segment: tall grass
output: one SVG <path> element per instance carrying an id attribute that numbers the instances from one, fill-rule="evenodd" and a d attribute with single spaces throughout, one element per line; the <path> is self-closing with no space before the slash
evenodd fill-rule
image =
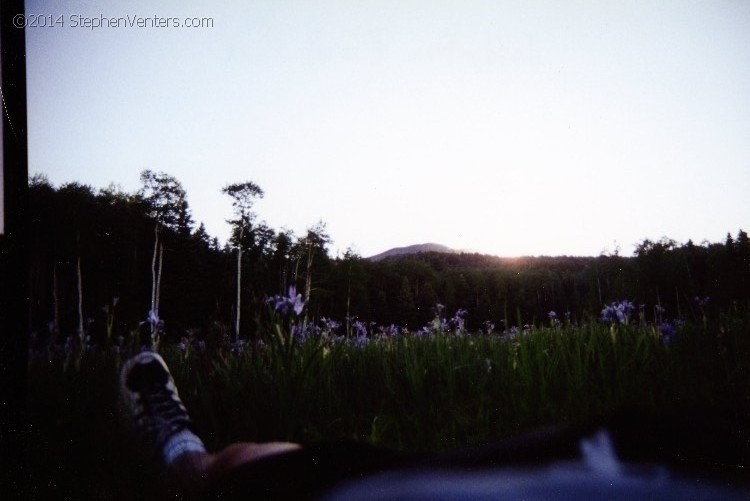
<path id="1" fill-rule="evenodd" d="M 638 406 L 653 411 L 672 406 L 724 406 L 747 393 L 748 323 L 733 319 L 710 326 L 683 326 L 678 342 L 666 346 L 651 326 L 593 325 L 533 329 L 510 340 L 493 336 L 439 334 L 424 336 L 400 336 L 372 341 L 362 346 L 313 338 L 293 346 L 270 345 L 261 350 L 239 354 L 184 354 L 173 348 L 164 351 L 197 422 L 215 447 L 237 439 L 281 439 L 307 441 L 318 439 L 358 439 L 398 449 L 438 450 L 490 440 L 544 424 L 575 422 L 607 413 L 624 406 Z"/>
<path id="2" fill-rule="evenodd" d="M 675 408 L 746 409 L 750 400 L 750 320 L 737 316 L 681 327 L 674 343 L 666 345 L 653 326 L 591 325 L 533 328 L 512 338 L 477 334 L 402 335 L 373 339 L 364 344 L 318 337 L 300 341 L 283 329 L 252 349 L 228 344 L 202 350 L 164 344 L 160 349 L 172 371 L 182 397 L 209 449 L 216 449 L 235 441 L 295 440 L 302 441 L 353 439 L 400 450 L 435 451 L 491 441 L 543 425 L 581 422 L 631 405 L 653 412 Z M 32 480 L 39 491 L 74 497 L 126 497 L 142 494 L 144 462 L 137 454 L 127 452 L 116 419 L 116 375 L 122 356 L 111 351 L 87 351 L 76 366 L 56 357 L 43 357 L 32 362 L 29 371 L 30 454 Z M 149 469 L 154 485 L 159 483 L 158 475 Z"/>

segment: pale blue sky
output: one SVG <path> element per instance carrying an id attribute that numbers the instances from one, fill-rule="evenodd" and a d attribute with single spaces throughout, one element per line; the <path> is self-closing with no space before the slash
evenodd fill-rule
<path id="1" fill-rule="evenodd" d="M 326 222 L 337 251 L 351 245 L 365 257 L 395 246 L 432 242 L 501 255 L 596 255 L 619 244 L 627 255 L 643 237 L 722 241 L 727 231 L 750 228 L 750 1 L 662 2 L 504 1 L 249 1 L 230 7 L 204 2 L 27 1 L 27 14 L 64 16 L 65 27 L 27 28 L 29 170 L 46 174 L 54 184 L 75 180 L 101 188 L 114 181 L 130 192 L 138 188 L 138 173 L 146 168 L 168 172 L 184 183 L 196 222 L 204 222 L 209 233 L 225 240 L 232 205 L 219 191 L 225 183 L 254 180 L 267 194 L 257 205 L 258 216 L 276 229 L 287 227 L 300 233 L 320 219 Z M 214 28 L 74 28 L 72 16 L 209 17 Z"/>

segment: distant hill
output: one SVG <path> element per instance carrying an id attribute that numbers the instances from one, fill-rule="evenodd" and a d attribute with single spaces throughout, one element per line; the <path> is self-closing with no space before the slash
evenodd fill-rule
<path id="1" fill-rule="evenodd" d="M 367 258 L 372 261 L 379 261 L 391 257 L 428 252 L 448 253 L 453 254 L 459 254 L 466 251 L 453 249 L 443 245 L 435 243 L 424 243 L 402 247 L 393 248 L 379 254 Z"/>

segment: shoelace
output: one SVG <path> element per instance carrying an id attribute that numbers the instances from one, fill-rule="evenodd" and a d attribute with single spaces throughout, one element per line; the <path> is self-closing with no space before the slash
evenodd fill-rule
<path id="1" fill-rule="evenodd" d="M 162 445 L 170 435 L 188 426 L 190 422 L 189 416 L 181 403 L 173 398 L 174 393 L 162 384 L 154 384 L 140 392 L 140 403 L 144 409 L 134 417 L 138 427 L 150 442 L 158 446 Z"/>

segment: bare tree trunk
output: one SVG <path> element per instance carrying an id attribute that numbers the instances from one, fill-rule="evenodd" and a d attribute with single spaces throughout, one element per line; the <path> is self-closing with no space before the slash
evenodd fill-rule
<path id="1" fill-rule="evenodd" d="M 349 279 L 347 289 L 346 315 L 346 333 L 347 337 L 351 337 L 350 328 L 350 303 L 351 291 L 351 287 L 350 276 Z"/>
<path id="2" fill-rule="evenodd" d="M 57 266 L 55 261 L 53 264 L 53 288 L 52 292 L 53 296 L 53 334 L 57 334 L 59 331 L 59 301 L 57 289 L 58 289 L 57 276 Z"/>
<path id="3" fill-rule="evenodd" d="M 161 281 L 163 266 L 163 245 L 161 242 L 159 245 L 159 256 L 158 271 L 156 283 L 155 309 L 154 309 L 156 317 L 159 318 L 159 314 L 160 292 Z"/>
<path id="4" fill-rule="evenodd" d="M 239 341 L 240 331 L 240 319 L 241 297 L 241 259 L 242 255 L 241 244 L 244 231 L 244 228 L 241 228 L 238 242 L 237 253 L 237 307 L 235 323 L 235 341 Z"/>
<path id="5" fill-rule="evenodd" d="M 311 292 L 311 269 L 313 260 L 312 249 L 311 243 L 308 247 L 308 255 L 306 271 L 305 296 L 305 301 L 306 305 L 309 301 Z"/>
<path id="6" fill-rule="evenodd" d="M 82 281 L 81 264 L 81 258 L 79 253 L 77 261 L 77 274 L 78 296 L 78 314 L 79 318 L 78 329 L 79 339 L 83 342 L 84 335 L 83 318 L 83 312 L 82 314 L 83 306 Z"/>
<path id="7" fill-rule="evenodd" d="M 311 293 L 311 269 L 313 260 L 312 251 L 312 245 L 308 243 L 308 254 L 306 271 L 305 292 L 305 304 L 309 306 L 309 301 Z M 307 328 L 309 307 L 305 309 L 305 315 L 303 323 L 303 328 Z"/>
<path id="8" fill-rule="evenodd" d="M 279 292 L 283 295 L 288 288 L 287 281 L 288 283 L 288 272 L 289 270 L 288 263 L 284 262 L 283 261 L 280 273 L 280 288 Z"/>
<path id="9" fill-rule="evenodd" d="M 155 226 L 155 239 L 153 255 L 152 260 L 152 289 L 151 306 L 151 310 L 154 311 L 156 306 L 156 284 L 157 280 L 156 273 L 156 264 L 158 248 L 159 241 L 158 230 L 158 222 Z"/>

